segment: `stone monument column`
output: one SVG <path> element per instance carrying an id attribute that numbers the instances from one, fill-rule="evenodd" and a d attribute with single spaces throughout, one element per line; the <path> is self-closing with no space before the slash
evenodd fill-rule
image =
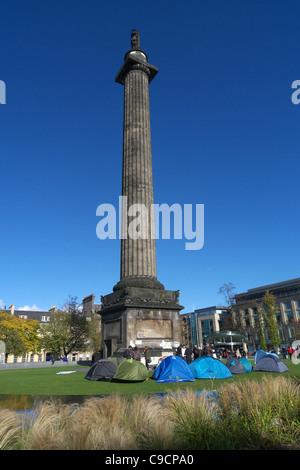
<path id="1" fill-rule="evenodd" d="M 115 286 L 114 291 L 125 285 L 164 288 L 157 280 L 156 254 L 154 221 L 152 217 L 153 187 L 149 96 L 149 84 L 157 73 L 158 69 L 148 63 L 147 56 L 140 46 L 139 32 L 133 30 L 131 36 L 131 49 L 125 54 L 124 63 L 115 80 L 124 86 L 123 142 L 123 159 L 122 192 L 124 204 L 122 208 L 122 229 L 121 252 L 120 282 Z M 131 221 L 138 216 L 141 221 L 140 234 L 135 233 L 136 237 L 132 237 L 128 230 Z M 137 207 L 132 205 L 141 205 L 146 211 L 139 212 Z M 132 214 L 128 215 L 128 208 L 133 208 Z"/>
<path id="2" fill-rule="evenodd" d="M 110 356 L 116 349 L 121 350 L 131 344 L 137 345 L 141 348 L 147 345 L 152 349 L 152 356 L 162 357 L 162 349 L 167 354 L 172 353 L 173 349 L 181 340 L 181 322 L 178 314 L 183 307 L 179 303 L 179 291 L 165 290 L 164 286 L 157 280 L 156 254 L 154 220 L 151 209 L 153 202 L 153 186 L 149 96 L 149 85 L 159 70 L 149 63 L 146 53 L 141 49 L 139 34 L 135 29 L 131 31 L 131 49 L 125 54 L 124 62 L 115 79 L 116 82 L 124 86 L 122 185 L 122 195 L 123 199 L 120 275 L 120 280 L 113 288 L 113 292 L 101 297 L 101 308 L 98 312 L 101 316 L 102 344 L 104 357 Z M 140 230 L 129 231 L 134 221 Z"/>

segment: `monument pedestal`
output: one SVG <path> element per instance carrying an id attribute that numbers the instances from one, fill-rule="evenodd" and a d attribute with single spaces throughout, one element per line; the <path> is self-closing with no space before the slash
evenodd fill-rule
<path id="1" fill-rule="evenodd" d="M 108 357 L 114 353 L 118 349 L 128 347 L 129 344 L 138 346 L 142 350 L 146 345 L 150 348 L 160 348 L 172 350 L 181 340 L 181 322 L 179 316 L 179 311 L 183 308 L 178 302 L 178 291 L 170 291 L 161 289 L 127 286 L 116 291 L 101 298 L 102 304 L 102 308 L 99 313 L 101 314 L 102 322 L 103 356 Z"/>

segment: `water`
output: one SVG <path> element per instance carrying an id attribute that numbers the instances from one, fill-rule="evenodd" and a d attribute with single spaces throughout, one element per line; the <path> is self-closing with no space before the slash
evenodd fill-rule
<path id="1" fill-rule="evenodd" d="M 77 404 L 81 405 L 85 403 L 85 401 L 91 398 L 105 398 L 111 395 L 29 395 L 7 394 L 0 394 L 0 409 L 7 409 L 19 412 L 31 412 L 36 409 L 42 404 L 50 401 L 61 405 Z M 218 391 L 205 391 L 207 394 L 207 398 L 216 399 Z M 153 397 L 166 398 L 169 394 L 168 392 L 163 393 L 149 394 Z M 203 391 L 193 392 L 200 396 L 203 392 Z M 170 395 L 177 396 L 175 392 Z"/>
<path id="2" fill-rule="evenodd" d="M 93 397 L 102 398 L 106 395 L 29 395 L 7 394 L 0 394 L 0 409 L 6 409 L 18 411 L 27 411 L 32 410 L 36 408 L 42 404 L 49 401 L 54 402 L 58 404 L 82 404 L 88 399 Z"/>

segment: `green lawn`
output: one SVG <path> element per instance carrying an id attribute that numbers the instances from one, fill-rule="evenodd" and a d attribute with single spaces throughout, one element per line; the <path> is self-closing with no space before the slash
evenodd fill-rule
<path id="1" fill-rule="evenodd" d="M 146 382 L 132 383 L 100 382 L 91 381 L 84 379 L 88 368 L 79 366 L 74 366 L 46 368 L 7 370 L 0 371 L 0 394 L 33 395 L 100 395 L 123 394 L 143 394 L 162 393 L 168 391 L 185 390 L 187 389 L 197 391 L 205 389 L 218 389 L 224 383 L 240 382 L 246 380 L 260 380 L 263 376 L 268 375 L 274 376 L 278 375 L 289 376 L 300 381 L 300 364 L 296 365 L 289 361 L 284 361 L 290 371 L 283 374 L 252 372 L 250 374 L 234 375 L 233 378 L 209 380 L 203 379 L 198 379 L 193 382 L 184 382 L 159 384 L 154 380 L 150 378 Z M 75 373 L 58 375 L 59 371 L 77 370 Z"/>

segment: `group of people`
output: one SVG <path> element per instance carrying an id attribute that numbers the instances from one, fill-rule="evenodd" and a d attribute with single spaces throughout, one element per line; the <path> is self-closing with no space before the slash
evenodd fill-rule
<path id="1" fill-rule="evenodd" d="M 141 357 L 142 357 L 141 353 L 137 346 L 136 345 L 133 349 L 131 345 L 129 345 L 129 346 L 125 351 L 123 355 L 126 359 L 133 359 L 137 361 L 141 361 Z M 144 351 L 145 364 L 148 370 L 149 370 L 149 364 L 151 363 L 151 359 L 149 350 L 147 346 L 145 346 Z"/>
<path id="2" fill-rule="evenodd" d="M 199 357 L 208 356 L 217 357 L 216 352 L 216 351 L 213 344 L 209 345 L 210 344 L 207 344 L 202 348 L 196 345 L 194 345 L 193 349 L 187 346 L 180 344 L 178 347 L 175 355 L 181 357 L 189 364 L 194 360 L 198 359 Z"/>
<path id="3" fill-rule="evenodd" d="M 281 352 L 284 358 L 288 359 L 288 357 L 291 361 L 293 355 L 295 356 L 296 354 L 296 357 L 299 353 L 300 348 L 298 344 L 296 350 L 291 347 L 293 346 L 291 346 L 287 348 L 282 347 Z"/>
<path id="4" fill-rule="evenodd" d="M 211 356 L 218 359 L 222 358 L 225 359 L 229 356 L 233 355 L 238 358 L 243 356 L 243 350 L 241 353 L 238 347 L 235 351 L 229 350 L 222 348 L 215 348 L 216 345 L 207 343 L 202 349 L 199 345 L 194 345 L 193 349 L 189 348 L 184 345 L 181 345 L 177 348 L 176 355 L 183 358 L 188 364 L 197 359 L 201 357 Z"/>

